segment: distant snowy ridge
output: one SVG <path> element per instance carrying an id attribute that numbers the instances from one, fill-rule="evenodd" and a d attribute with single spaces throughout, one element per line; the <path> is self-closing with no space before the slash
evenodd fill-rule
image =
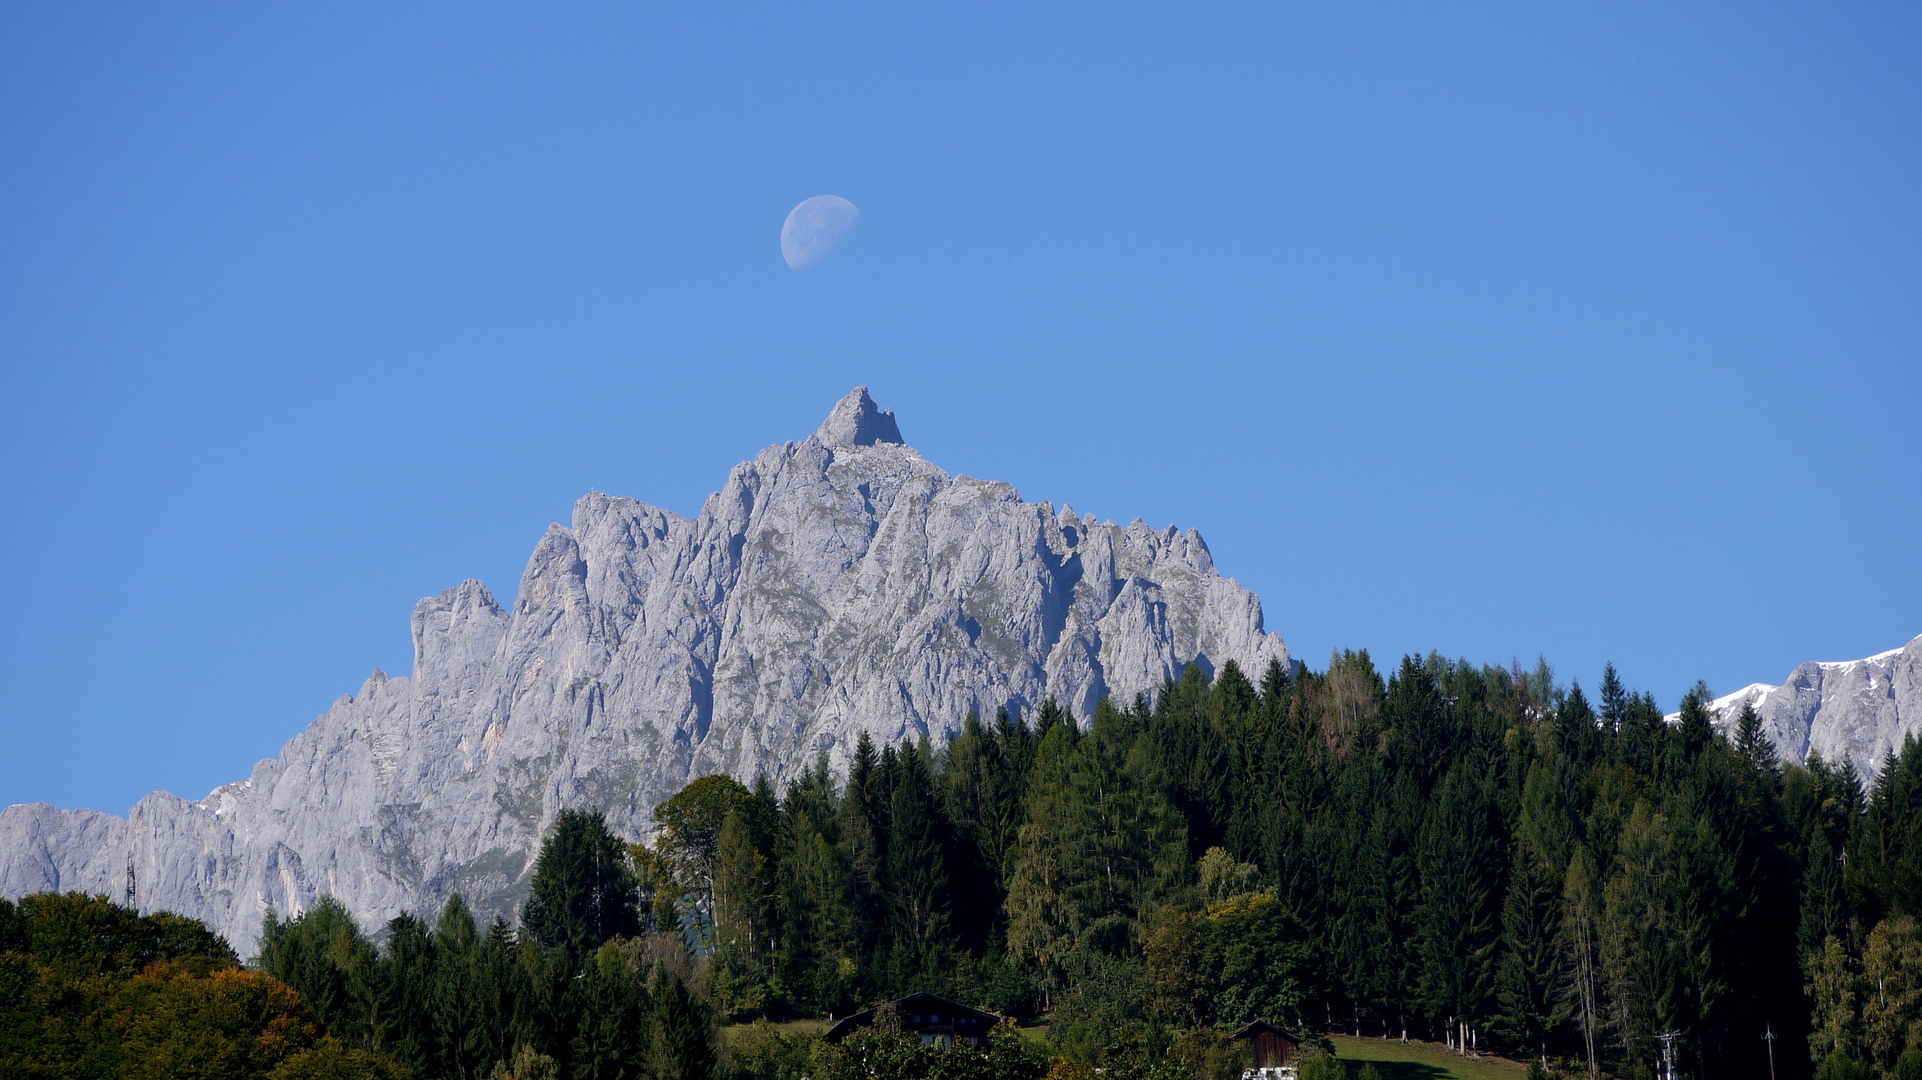
<path id="1" fill-rule="evenodd" d="M 1731 718 L 1738 715 L 1743 705 L 1756 705 L 1768 694 L 1778 688 L 1774 684 L 1753 683 L 1731 694 L 1715 699 L 1711 704 L 1711 709 L 1720 717 L 1724 714 Z M 1668 715 L 1671 721 L 1679 720 L 1679 713 Z"/>
<path id="2" fill-rule="evenodd" d="M 1780 685 L 1756 683 L 1714 700 L 1711 705 L 1719 729 L 1731 734 L 1744 705 L 1752 705 L 1762 721 L 1762 728 L 1781 759 L 1801 763 L 1816 751 L 1831 765 L 1851 760 L 1864 778 L 1878 773 L 1887 754 L 1899 750 L 1906 735 L 1922 735 L 1922 635 L 1901 647 L 1859 660 L 1803 663 Z"/>
<path id="3" fill-rule="evenodd" d="M 248 954 L 267 906 L 292 914 L 335 894 L 370 928 L 403 911 L 432 912 L 457 891 L 484 914 L 514 912 L 545 828 L 563 808 L 600 808 L 624 835 L 646 835 L 653 806 L 696 776 L 718 772 L 784 781 L 825 753 L 841 769 L 863 732 L 885 745 L 926 736 L 939 747 L 973 710 L 989 717 L 1004 703 L 1026 713 L 1053 696 L 1084 722 L 1104 695 L 1127 703 L 1193 663 L 1210 672 L 1233 659 L 1255 680 L 1270 662 L 1291 662 L 1281 637 L 1265 632 L 1260 598 L 1218 573 L 1199 533 L 1111 523 L 1022 499 L 1011 485 L 946 474 L 903 443 L 896 419 L 857 387 L 808 439 L 770 447 L 738 466 L 692 520 L 629 498 L 589 493 L 538 541 L 510 611 L 472 579 L 418 603 L 412 613 L 413 674 L 394 678 L 378 671 L 243 779 L 194 802 L 156 791 L 126 817 L 29 803 L 0 810 L 0 895 L 75 889 L 121 896 L 131 861 L 142 909 L 169 909 L 203 919 Z"/>

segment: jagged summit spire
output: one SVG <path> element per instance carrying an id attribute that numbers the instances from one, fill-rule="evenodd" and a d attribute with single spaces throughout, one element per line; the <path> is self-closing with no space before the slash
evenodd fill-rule
<path id="1" fill-rule="evenodd" d="M 830 446 L 869 446 L 878 443 L 904 443 L 893 413 L 879 408 L 870 396 L 866 386 L 858 386 L 841 399 L 812 437 L 817 442 Z"/>

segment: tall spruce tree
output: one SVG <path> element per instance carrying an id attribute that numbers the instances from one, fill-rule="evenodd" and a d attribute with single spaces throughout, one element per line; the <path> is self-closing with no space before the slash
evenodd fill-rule
<path id="1" fill-rule="evenodd" d="M 343 903 L 333 896 L 322 897 L 313 908 L 287 921 L 278 920 L 272 908 L 264 916 L 260 968 L 294 989 L 322 1027 L 331 1034 L 357 1042 L 371 1038 L 370 1022 L 377 977 L 378 953 L 363 934 Z"/>
<path id="2" fill-rule="evenodd" d="M 579 972 L 588 955 L 612 937 L 638 933 L 640 926 L 637 885 L 628 865 L 626 845 L 608 829 L 604 815 L 600 811 L 562 810 L 536 861 L 528 898 L 522 906 L 521 923 L 524 931 L 547 948 L 559 950 L 571 970 Z"/>
<path id="3" fill-rule="evenodd" d="M 1420 989 L 1431 1015 L 1476 1031 L 1489 1019 L 1499 936 L 1499 893 L 1490 883 L 1502 870 L 1503 859 L 1491 830 L 1491 807 L 1487 782 L 1462 766 L 1450 771 L 1439 784 L 1420 838 L 1417 859 L 1421 876 L 1423 916 L 1420 922 Z"/>
<path id="4" fill-rule="evenodd" d="M 388 921 L 386 952 L 379 963 L 371 1025 L 375 1045 L 410 1068 L 435 1075 L 445 1075 L 447 1066 L 435 1020 L 433 990 L 441 975 L 437 943 L 422 919 L 404 912 Z"/>
<path id="5" fill-rule="evenodd" d="M 947 939 L 949 899 L 946 824 L 936 805 L 932 782 L 923 753 L 910 743 L 897 758 L 890 811 L 890 830 L 885 879 L 893 942 L 916 969 L 931 962 Z"/>
<path id="6" fill-rule="evenodd" d="M 1530 1048 L 1546 1064 L 1548 1039 L 1568 1019 L 1569 1011 L 1560 989 L 1561 962 L 1557 947 L 1560 888 L 1543 860 L 1524 850 L 1517 850 L 1511 859 L 1512 872 L 1502 911 L 1502 946 L 1494 981 L 1496 1008 L 1490 1028 L 1513 1046 Z"/>
<path id="7" fill-rule="evenodd" d="M 654 1080 L 710 1080 L 715 1075 L 717 1063 L 712 1025 L 699 1003 L 682 980 L 662 966 L 656 966 L 646 989 L 652 1004 L 650 1023 L 650 1047 L 646 1074 Z"/>

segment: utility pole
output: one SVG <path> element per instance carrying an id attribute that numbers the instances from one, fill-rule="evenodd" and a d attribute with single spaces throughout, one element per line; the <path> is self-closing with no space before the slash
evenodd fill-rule
<path id="1" fill-rule="evenodd" d="M 1772 1034 L 1772 1027 L 1765 1027 L 1765 1035 L 1762 1037 L 1767 1044 L 1769 1057 L 1770 1071 L 1770 1080 L 1775 1080 L 1775 1072 L 1773 1062 L 1773 1042 L 1778 1038 Z"/>
<path id="2" fill-rule="evenodd" d="M 1679 1033 L 1674 1031 L 1667 1031 L 1655 1036 L 1662 1041 L 1662 1059 L 1663 1065 L 1660 1080 L 1677 1080 L 1677 1076 L 1674 1063 L 1673 1044 Z"/>

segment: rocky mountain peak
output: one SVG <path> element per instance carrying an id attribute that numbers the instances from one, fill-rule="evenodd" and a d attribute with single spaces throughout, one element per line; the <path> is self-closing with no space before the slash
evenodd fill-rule
<path id="1" fill-rule="evenodd" d="M 880 443 L 903 444 L 903 440 L 893 413 L 879 408 L 870 395 L 866 386 L 857 386 L 839 401 L 827 418 L 813 434 L 813 440 L 825 446 L 870 446 Z"/>
<path id="2" fill-rule="evenodd" d="M 1804 763 L 1811 754 L 1820 754 L 1831 766 L 1850 760 L 1862 776 L 1875 777 L 1889 754 L 1899 752 L 1906 737 L 1922 734 L 1922 635 L 1901 647 L 1859 660 L 1803 663 L 1793 670 L 1782 685 L 1755 683 L 1713 701 L 1710 706 L 1718 727 L 1732 736 L 1743 706 L 1752 707 L 1760 718 L 1762 731 L 1782 759 Z M 1679 721 L 1679 714 L 1669 714 L 1670 722 Z"/>
<path id="3" fill-rule="evenodd" d="M 141 905 L 200 917 L 249 954 L 265 908 L 297 913 L 334 894 L 368 927 L 404 911 L 433 912 L 457 892 L 484 915 L 516 916 L 543 835 L 561 809 L 596 808 L 625 836 L 650 836 L 654 806 L 696 776 L 720 772 L 782 784 L 822 755 L 842 771 L 863 734 L 884 745 L 925 738 L 939 748 L 974 714 L 1030 714 L 1051 697 L 1085 724 L 1099 699 L 1152 695 L 1191 664 L 1212 673 L 1232 660 L 1252 677 L 1291 658 L 1280 636 L 1265 631 L 1259 598 L 1217 572 L 1199 533 L 1104 522 L 1023 498 L 1008 484 L 948 474 L 903 445 L 895 418 L 856 387 L 807 441 L 775 445 L 736 467 L 693 519 L 633 499 L 591 492 L 536 542 L 510 610 L 473 579 L 419 602 L 413 610 L 414 669 L 408 677 L 373 676 L 241 780 L 197 803 L 155 792 L 123 818 L 38 804 L 0 810 L 0 896 L 70 889 L 118 894 L 133 864 Z"/>

